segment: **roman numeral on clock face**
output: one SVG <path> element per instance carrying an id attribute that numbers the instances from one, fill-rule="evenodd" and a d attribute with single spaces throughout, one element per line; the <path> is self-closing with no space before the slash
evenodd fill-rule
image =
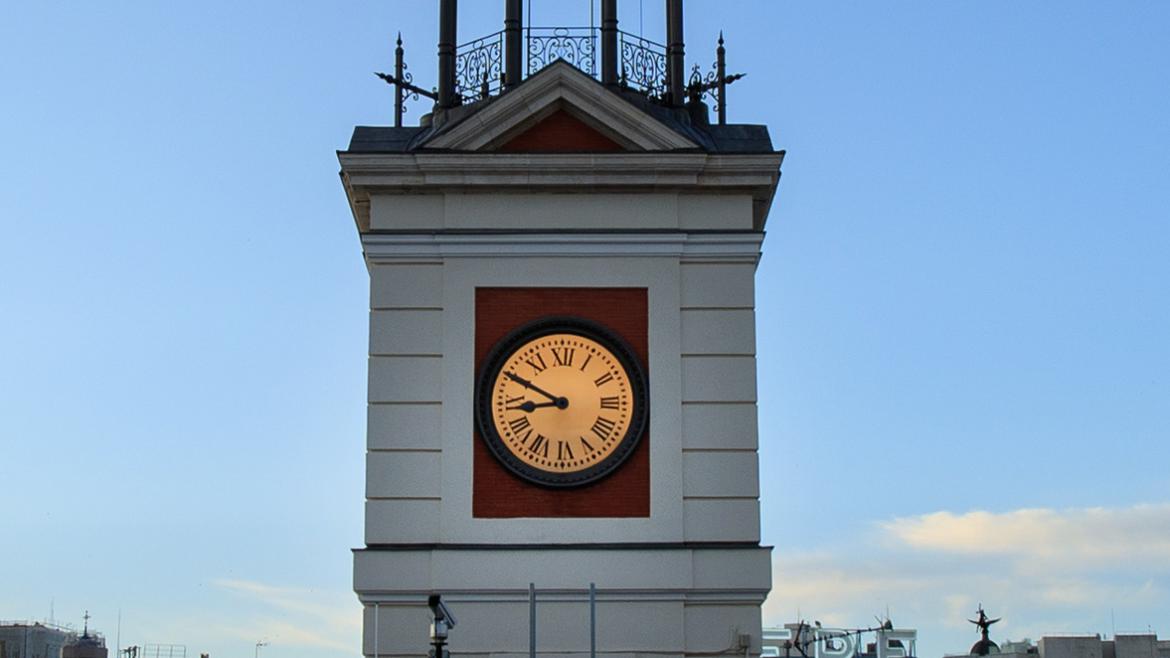
<path id="1" fill-rule="evenodd" d="M 595 386 L 600 387 L 605 384 L 609 382 L 614 380 L 614 376 L 608 372 L 594 380 Z"/>
<path id="2" fill-rule="evenodd" d="M 555 366 L 572 366 L 575 353 L 575 348 L 563 347 L 559 348 L 553 347 L 551 349 Z"/>
<path id="3" fill-rule="evenodd" d="M 574 459 L 574 455 L 569 445 L 564 441 L 558 441 L 557 459 L 562 461 Z"/>
<path id="4" fill-rule="evenodd" d="M 534 354 L 534 358 L 524 361 L 538 374 L 548 368 L 540 353 L 538 352 Z"/>
<path id="5" fill-rule="evenodd" d="M 609 439 L 610 435 L 615 427 L 616 423 L 603 417 L 598 417 L 590 430 L 604 441 Z"/>
<path id="6" fill-rule="evenodd" d="M 600 405 L 600 409 L 610 409 L 615 410 L 619 409 L 619 396 L 607 396 L 601 398 Z"/>
<path id="7" fill-rule="evenodd" d="M 513 433 L 518 435 L 522 431 L 530 426 L 530 422 L 526 416 L 522 416 L 508 421 L 510 427 Z"/>
<path id="8" fill-rule="evenodd" d="M 594 452 L 597 449 L 591 444 L 588 441 L 584 436 L 580 436 L 579 439 L 581 444 L 584 449 L 590 453 Z"/>
<path id="9" fill-rule="evenodd" d="M 549 442 L 544 436 L 537 434 L 532 443 L 528 448 L 532 453 L 539 454 L 547 459 L 549 450 Z"/>

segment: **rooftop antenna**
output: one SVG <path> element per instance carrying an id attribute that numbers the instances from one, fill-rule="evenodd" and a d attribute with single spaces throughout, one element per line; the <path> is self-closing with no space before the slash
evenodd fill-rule
<path id="1" fill-rule="evenodd" d="M 807 626 L 806 622 L 798 617 L 797 628 L 793 643 L 799 654 L 804 658 L 808 658 L 808 654 L 806 650 L 807 644 L 810 643 L 806 640 L 802 639 L 803 633 Z"/>
<path id="2" fill-rule="evenodd" d="M 87 609 L 83 616 L 84 624 L 83 637 L 88 638 L 88 622 L 91 617 Z"/>

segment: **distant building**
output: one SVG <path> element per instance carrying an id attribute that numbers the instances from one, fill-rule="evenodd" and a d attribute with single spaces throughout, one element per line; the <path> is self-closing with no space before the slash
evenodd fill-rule
<path id="1" fill-rule="evenodd" d="M 0 622 L 0 658 L 63 658 L 63 649 L 77 639 L 76 633 L 67 627 L 41 622 Z"/>
<path id="2" fill-rule="evenodd" d="M 787 624 L 781 628 L 764 628 L 761 658 L 916 658 L 917 631 L 913 629 L 897 629 L 888 621 L 880 627 L 861 629 L 832 628 L 804 623 Z"/>
<path id="3" fill-rule="evenodd" d="M 88 629 L 88 621 L 89 617 L 87 611 L 86 618 L 86 625 L 82 635 L 63 648 L 61 658 L 107 658 L 108 654 L 103 637 L 97 633 L 91 633 Z"/>
<path id="4" fill-rule="evenodd" d="M 992 654 L 999 658 L 1170 658 L 1170 640 L 1159 640 L 1155 634 L 1119 634 L 1110 639 L 1103 639 L 1098 635 L 1060 635 L 1043 637 L 1034 645 L 1029 639 L 1018 642 L 1005 642 L 1001 648 Z M 976 654 L 948 654 L 948 658 L 955 658 L 969 656 Z"/>

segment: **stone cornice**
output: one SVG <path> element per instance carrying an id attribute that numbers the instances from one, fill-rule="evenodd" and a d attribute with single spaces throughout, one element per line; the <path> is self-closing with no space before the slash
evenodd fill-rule
<path id="1" fill-rule="evenodd" d="M 756 202 L 755 226 L 762 229 L 778 180 L 784 152 L 758 154 L 654 153 L 521 154 L 501 153 L 358 153 L 340 152 L 341 176 L 359 228 L 364 231 L 369 228 L 368 205 L 371 194 L 416 193 L 454 191 L 530 191 L 534 190 L 595 192 L 602 188 L 631 192 L 660 191 L 666 189 L 698 192 L 749 191 Z"/>
<path id="2" fill-rule="evenodd" d="M 783 153 L 748 154 L 662 153 L 569 154 L 437 153 L 379 154 L 341 152 L 339 158 L 347 187 L 357 191 L 363 188 L 414 188 L 434 186 L 448 188 L 514 186 L 594 187 L 598 185 L 637 188 L 670 186 L 677 187 L 701 186 L 706 187 L 730 186 L 739 187 L 773 186 L 778 178 Z"/>

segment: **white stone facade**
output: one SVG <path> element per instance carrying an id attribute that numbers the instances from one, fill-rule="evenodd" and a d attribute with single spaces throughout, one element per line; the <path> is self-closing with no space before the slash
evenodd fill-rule
<path id="1" fill-rule="evenodd" d="M 369 403 L 365 548 L 355 551 L 354 588 L 365 607 L 363 653 L 368 656 L 422 656 L 427 651 L 428 593 L 440 592 L 459 619 L 451 635 L 452 654 L 502 657 L 528 655 L 528 583 L 538 588 L 537 648 L 540 655 L 586 656 L 589 646 L 588 584 L 597 584 L 598 652 L 610 657 L 760 652 L 760 606 L 770 589 L 770 548 L 759 546 L 754 294 L 754 274 L 763 238 L 762 226 L 777 178 L 781 154 L 732 156 L 645 152 L 624 154 L 510 155 L 489 153 L 340 154 L 343 178 L 357 222 L 370 275 Z M 473 518 L 472 470 L 475 304 L 476 287 L 633 287 L 647 289 L 650 387 L 650 515 L 646 518 Z M 750 647 L 738 645 L 742 634 L 750 635 Z"/>

